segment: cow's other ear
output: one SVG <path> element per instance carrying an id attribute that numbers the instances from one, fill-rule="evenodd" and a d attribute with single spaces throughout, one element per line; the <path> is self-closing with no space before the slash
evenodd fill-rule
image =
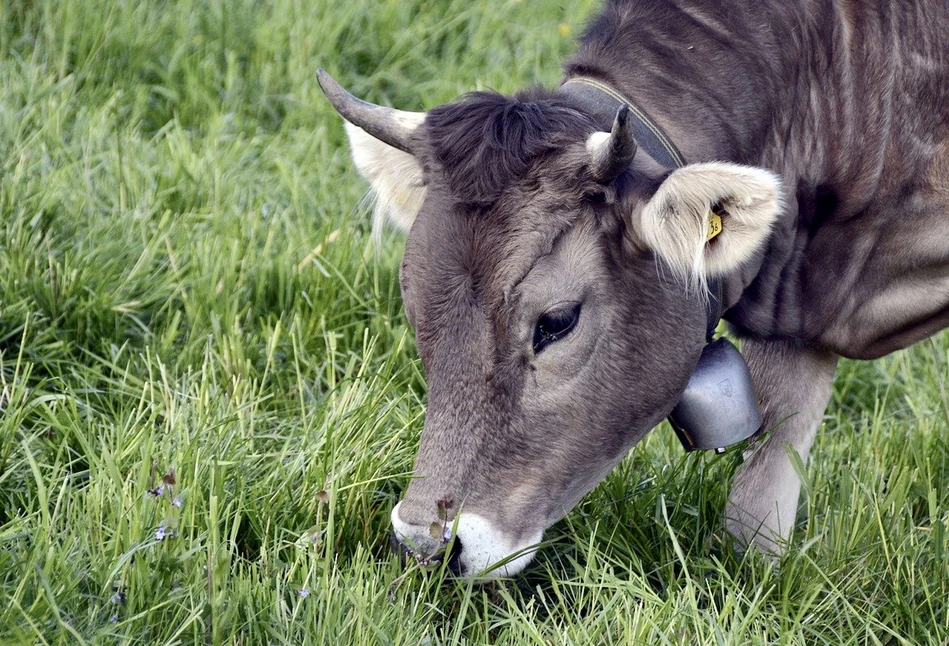
<path id="1" fill-rule="evenodd" d="M 706 280 L 730 271 L 748 259 L 764 242 L 782 207 L 781 180 L 773 173 L 764 169 L 719 162 L 693 164 L 673 171 L 660 185 L 657 191 L 644 207 L 633 225 L 634 234 L 692 288 L 704 287 Z"/>
<path id="2" fill-rule="evenodd" d="M 422 169 L 414 156 L 382 142 L 351 123 L 346 122 L 345 127 L 349 138 L 354 162 L 361 175 L 369 181 L 375 199 L 374 222 L 373 231 L 378 237 L 384 223 L 387 219 L 402 231 L 408 231 L 422 206 L 426 190 L 422 180 Z"/>

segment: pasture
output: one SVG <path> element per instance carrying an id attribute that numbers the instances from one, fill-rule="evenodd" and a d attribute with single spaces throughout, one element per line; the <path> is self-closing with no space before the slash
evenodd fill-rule
<path id="1" fill-rule="evenodd" d="M 949 644 L 949 337 L 946 333 L 875 363 L 844 362 L 809 465 L 794 546 L 780 562 L 735 553 L 724 537 L 722 510 L 740 452 L 685 456 L 669 427 L 660 427 L 563 521 L 550 531 L 535 563 L 520 577 L 484 585 L 455 581 L 443 571 L 401 566 L 389 548 L 389 512 L 408 481 L 424 415 L 425 381 L 398 295 L 401 237 L 389 230 L 375 246 L 365 188 L 350 163 L 340 120 L 318 89 L 314 71 L 323 65 L 353 92 L 375 102 L 420 111 L 474 89 L 512 91 L 535 81 L 550 85 L 598 1 L 456 0 L 183 0 L 179 2 L 7 0 L 0 12 L 0 644 L 35 644 Z"/>

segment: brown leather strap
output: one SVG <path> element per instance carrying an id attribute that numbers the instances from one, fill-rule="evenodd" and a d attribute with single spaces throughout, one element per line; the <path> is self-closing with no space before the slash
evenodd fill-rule
<path id="1" fill-rule="evenodd" d="M 639 145 L 658 162 L 669 168 L 683 167 L 686 163 L 683 156 L 663 130 L 645 111 L 632 101 L 605 83 L 594 78 L 581 76 L 568 79 L 557 89 L 557 93 L 571 97 L 579 103 L 596 119 L 606 125 L 608 131 L 619 107 L 624 104 L 628 106 L 633 125 L 634 137 Z"/>

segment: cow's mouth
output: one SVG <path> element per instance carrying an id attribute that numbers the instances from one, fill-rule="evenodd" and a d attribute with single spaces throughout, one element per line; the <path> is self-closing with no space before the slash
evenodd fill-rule
<path id="1" fill-rule="evenodd" d="M 434 550 L 417 550 L 400 538 L 397 532 L 393 531 L 390 536 L 390 544 L 393 551 L 399 558 L 400 564 L 404 567 L 410 558 L 414 560 L 424 568 L 434 569 L 445 563 L 450 573 L 456 576 L 464 576 L 460 557 L 462 550 L 462 543 L 459 537 L 442 539 Z"/>

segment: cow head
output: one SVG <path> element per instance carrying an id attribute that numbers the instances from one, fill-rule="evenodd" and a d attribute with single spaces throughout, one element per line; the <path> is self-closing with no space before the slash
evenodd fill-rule
<path id="1" fill-rule="evenodd" d="M 758 250 L 779 210 L 779 182 L 769 171 L 721 163 L 696 164 L 676 170 L 662 168 L 635 146 L 622 108 L 610 132 L 600 132 L 590 118 L 563 99 L 541 91 L 510 98 L 483 92 L 419 115 L 359 102 L 321 71 L 320 83 L 338 111 L 347 119 L 355 163 L 377 194 L 379 210 L 409 232 L 401 272 L 402 297 L 428 379 L 428 408 L 413 478 L 403 499 L 391 512 L 396 537 L 421 559 L 437 555 L 456 531 L 452 566 L 465 576 L 510 575 L 525 567 L 544 530 L 565 515 L 678 401 L 705 343 L 705 282 L 738 266 Z M 724 232 L 707 244 L 708 216 L 712 208 L 723 214 Z"/>

